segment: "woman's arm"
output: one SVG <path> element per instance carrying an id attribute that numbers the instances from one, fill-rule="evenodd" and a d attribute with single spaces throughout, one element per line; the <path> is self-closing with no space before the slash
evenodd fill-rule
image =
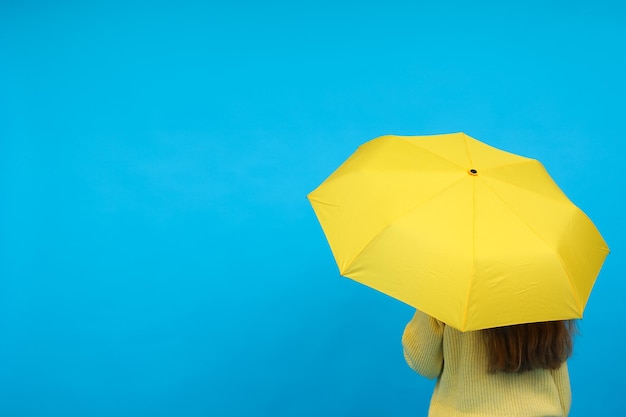
<path id="1" fill-rule="evenodd" d="M 432 379 L 436 378 L 441 374 L 443 367 L 443 334 L 445 326 L 443 323 L 417 310 L 412 319 L 407 325 L 402 337 L 402 341 L 405 359 L 408 365 L 422 376 Z"/>

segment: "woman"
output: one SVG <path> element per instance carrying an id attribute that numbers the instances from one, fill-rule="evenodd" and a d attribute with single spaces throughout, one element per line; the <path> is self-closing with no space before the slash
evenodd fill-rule
<path id="1" fill-rule="evenodd" d="M 478 416 L 523 416 L 560 417 L 569 415 L 571 396 L 566 360 L 572 353 L 573 322 L 556 322 L 534 323 L 468 332 L 461 332 L 417 310 L 415 315 L 406 327 L 402 339 L 405 358 L 410 367 L 423 376 L 437 380 L 430 404 L 429 417 Z"/>

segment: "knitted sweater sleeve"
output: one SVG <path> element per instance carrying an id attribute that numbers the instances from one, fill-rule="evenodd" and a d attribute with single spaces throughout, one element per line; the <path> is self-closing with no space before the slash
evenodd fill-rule
<path id="1" fill-rule="evenodd" d="M 402 341 L 405 360 L 410 367 L 421 375 L 428 378 L 433 379 L 437 377 L 441 374 L 443 367 L 443 334 L 445 325 L 441 322 L 417 310 L 412 319 L 407 325 L 402 337 Z"/>

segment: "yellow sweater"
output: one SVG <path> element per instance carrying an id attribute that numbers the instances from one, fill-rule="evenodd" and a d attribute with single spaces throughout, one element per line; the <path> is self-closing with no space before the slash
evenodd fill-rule
<path id="1" fill-rule="evenodd" d="M 568 371 L 566 362 L 557 370 L 540 369 L 521 373 L 488 373 L 487 351 L 481 331 L 467 332 L 463 333 L 423 313 L 417 311 L 406 327 L 402 340 L 405 358 L 410 367 L 420 374 L 431 379 L 438 378 L 430 404 L 429 417 L 484 416 L 512 417 L 517 416 L 557 417 L 567 416 L 570 410 L 571 396 Z"/>

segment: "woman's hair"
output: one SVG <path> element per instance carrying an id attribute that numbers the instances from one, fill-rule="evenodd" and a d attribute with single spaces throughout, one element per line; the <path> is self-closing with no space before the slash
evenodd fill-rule
<path id="1" fill-rule="evenodd" d="M 556 369 L 571 356 L 573 345 L 573 337 L 576 331 L 575 321 L 556 321 L 531 323 L 486 329 L 484 330 L 489 358 L 489 372 L 498 372 L 519 373 L 536 369 Z"/>

